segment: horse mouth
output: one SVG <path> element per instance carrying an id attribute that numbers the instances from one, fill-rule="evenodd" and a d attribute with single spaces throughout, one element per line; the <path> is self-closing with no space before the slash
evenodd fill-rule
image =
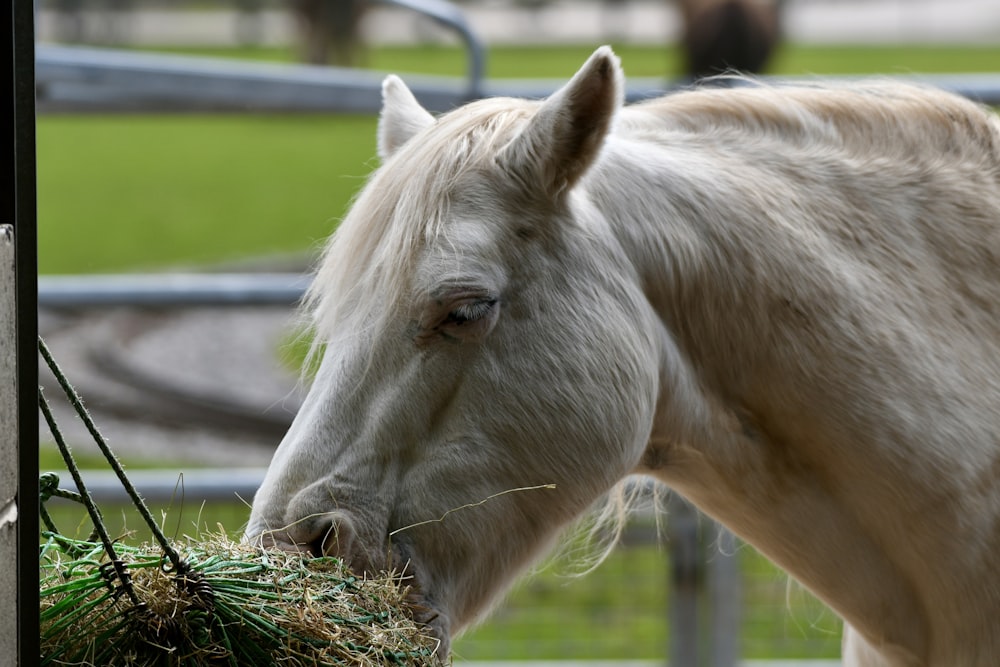
<path id="1" fill-rule="evenodd" d="M 416 563 L 407 544 L 403 541 L 390 540 L 390 558 L 386 568 L 381 568 L 382 572 L 387 571 L 404 592 L 404 601 L 416 623 L 425 629 L 429 637 L 438 642 L 434 653 L 444 661 L 450 653 L 450 624 L 447 616 L 437 608 L 433 601 L 433 596 L 428 594 Z M 308 544 L 296 543 L 283 534 L 265 533 L 258 538 L 258 546 L 299 554 L 309 557 L 338 556 L 324 547 L 328 545 L 314 543 Z M 356 574 L 377 573 L 367 558 L 347 558 L 344 563 Z"/>
<path id="2" fill-rule="evenodd" d="M 450 625 L 448 617 L 434 604 L 433 597 L 425 588 L 425 579 L 421 576 L 419 567 L 413 558 L 408 545 L 404 542 L 390 539 L 391 549 L 391 570 L 398 583 L 405 588 L 405 599 L 411 611 L 414 621 L 426 629 L 431 638 L 437 641 L 436 655 L 445 660 L 450 653 Z"/>

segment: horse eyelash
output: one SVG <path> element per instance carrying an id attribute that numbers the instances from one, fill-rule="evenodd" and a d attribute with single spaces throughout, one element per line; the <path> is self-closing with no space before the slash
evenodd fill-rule
<path id="1" fill-rule="evenodd" d="M 481 319 L 487 315 L 497 303 L 497 299 L 484 299 L 484 300 L 463 304 L 457 307 L 449 313 L 445 321 L 447 323 L 461 324 L 467 322 Z"/>

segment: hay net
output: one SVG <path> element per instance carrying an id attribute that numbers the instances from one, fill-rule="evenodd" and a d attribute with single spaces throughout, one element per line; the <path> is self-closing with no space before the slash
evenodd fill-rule
<path id="1" fill-rule="evenodd" d="M 315 558 L 234 542 L 222 530 L 179 541 L 166 539 L 41 339 L 39 351 L 124 486 L 155 540 L 137 546 L 109 538 L 100 510 L 90 496 L 40 389 L 38 403 L 77 487 L 77 491 L 60 489 L 58 475 L 46 472 L 40 480 L 40 510 L 43 526 L 40 543 L 40 656 L 42 665 L 193 667 L 203 665 L 304 667 L 406 665 L 429 667 L 443 664 L 435 653 L 438 643 L 414 618 L 406 579 L 397 573 L 358 577 L 335 557 Z M 59 533 L 45 504 L 53 495 L 84 503 L 95 529 L 89 540 L 78 540 Z"/>

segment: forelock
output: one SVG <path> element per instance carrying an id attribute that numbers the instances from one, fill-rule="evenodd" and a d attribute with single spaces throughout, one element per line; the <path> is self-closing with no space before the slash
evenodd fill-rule
<path id="1" fill-rule="evenodd" d="M 530 116 L 534 103 L 509 99 L 478 101 L 441 116 L 436 123 L 405 144 L 372 175 L 327 245 L 304 303 L 317 343 L 326 342 L 336 331 L 347 331 L 365 335 L 381 328 L 409 293 L 411 277 L 421 249 L 445 234 L 449 210 L 456 188 L 468 174 L 491 172 L 495 156 Z"/>

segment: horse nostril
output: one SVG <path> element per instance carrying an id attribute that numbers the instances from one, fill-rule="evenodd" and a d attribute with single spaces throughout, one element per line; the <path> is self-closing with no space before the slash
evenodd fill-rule
<path id="1" fill-rule="evenodd" d="M 258 535 L 257 537 L 251 540 L 251 543 L 259 547 L 267 549 L 277 549 L 292 553 L 306 553 L 312 555 L 316 555 L 312 547 L 306 544 L 297 541 L 285 531 L 268 531 Z"/>

